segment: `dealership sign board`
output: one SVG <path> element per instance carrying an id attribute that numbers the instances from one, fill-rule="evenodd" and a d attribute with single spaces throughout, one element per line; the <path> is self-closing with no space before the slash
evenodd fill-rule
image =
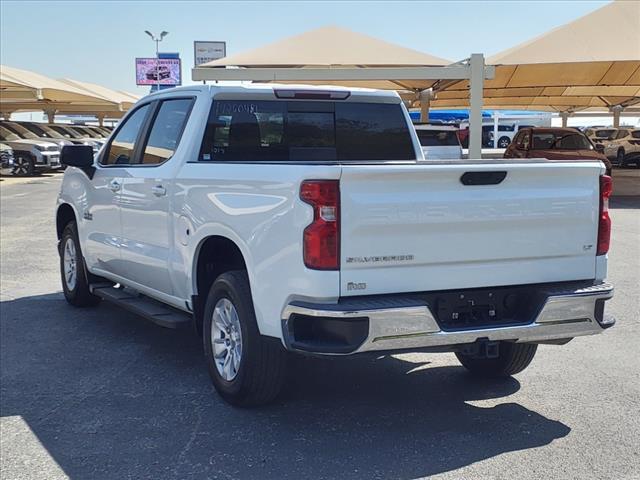
<path id="1" fill-rule="evenodd" d="M 222 41 L 194 41 L 194 66 L 197 67 L 205 63 L 223 58 L 226 56 L 226 42 Z"/>
<path id="2" fill-rule="evenodd" d="M 181 60 L 178 58 L 136 58 L 136 85 L 165 85 L 172 86 L 181 85 Z"/>

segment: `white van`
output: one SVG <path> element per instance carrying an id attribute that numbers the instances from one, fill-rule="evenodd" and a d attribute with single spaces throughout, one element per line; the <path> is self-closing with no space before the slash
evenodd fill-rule
<path id="1" fill-rule="evenodd" d="M 462 148 L 457 133 L 457 128 L 450 126 L 437 125 L 417 124 L 415 127 L 420 144 L 426 160 L 437 159 L 462 159 Z"/>

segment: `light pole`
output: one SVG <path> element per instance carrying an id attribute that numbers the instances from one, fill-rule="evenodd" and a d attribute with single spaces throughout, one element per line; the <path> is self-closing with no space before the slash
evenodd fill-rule
<path id="1" fill-rule="evenodd" d="M 157 91 L 161 90 L 160 89 L 159 62 L 159 44 L 163 39 L 170 32 L 163 31 L 157 37 L 149 31 L 145 29 L 145 33 L 150 36 L 152 40 L 156 43 L 156 81 Z"/>

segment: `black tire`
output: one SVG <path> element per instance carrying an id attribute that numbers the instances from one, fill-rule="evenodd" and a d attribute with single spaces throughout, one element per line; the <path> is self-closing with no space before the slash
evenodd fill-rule
<path id="1" fill-rule="evenodd" d="M 286 376 L 287 353 L 279 339 L 262 336 L 257 325 L 248 278 L 245 271 L 237 270 L 221 274 L 211 286 L 204 309 L 203 330 L 204 351 L 211 380 L 219 395 L 227 402 L 235 406 L 248 407 L 266 404 L 275 399 L 282 389 Z M 221 299 L 228 299 L 236 310 L 242 334 L 242 353 L 236 375 L 229 382 L 221 375 L 215 362 L 212 340 L 213 313 L 216 305 Z"/>
<path id="2" fill-rule="evenodd" d="M 30 155 L 26 154 L 17 154 L 15 157 L 15 165 L 13 169 L 13 175 L 18 176 L 33 176 L 35 173 L 35 164 L 34 159 Z"/>
<path id="3" fill-rule="evenodd" d="M 498 141 L 498 148 L 507 148 L 511 142 L 510 138 L 505 136 L 501 137 L 500 137 Z"/>
<path id="4" fill-rule="evenodd" d="M 530 344 L 507 342 L 500 342 L 498 357 L 494 358 L 486 358 L 474 356 L 456 352 L 456 355 L 461 364 L 474 375 L 486 377 L 508 377 L 521 372 L 530 364 L 534 357 L 537 350 L 537 344 Z"/>
<path id="5" fill-rule="evenodd" d="M 64 295 L 67 302 L 76 307 L 87 307 L 97 305 L 101 299 L 90 292 L 86 269 L 78 238 L 76 221 L 71 221 L 65 227 L 62 234 L 60 242 L 60 267 L 61 279 Z M 75 256 L 75 282 L 69 283 L 68 278 L 65 274 L 65 249 L 67 246 L 67 242 L 73 242 Z"/>

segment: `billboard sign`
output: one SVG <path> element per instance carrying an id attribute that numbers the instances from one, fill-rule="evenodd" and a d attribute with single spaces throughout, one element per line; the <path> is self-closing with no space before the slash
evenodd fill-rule
<path id="1" fill-rule="evenodd" d="M 181 85 L 181 60 L 178 58 L 136 58 L 136 84 L 140 86 L 149 85 L 158 85 L 156 84 L 171 86 Z"/>
<path id="2" fill-rule="evenodd" d="M 226 42 L 222 41 L 194 41 L 194 66 L 197 67 L 205 63 L 223 58 L 226 56 Z"/>

